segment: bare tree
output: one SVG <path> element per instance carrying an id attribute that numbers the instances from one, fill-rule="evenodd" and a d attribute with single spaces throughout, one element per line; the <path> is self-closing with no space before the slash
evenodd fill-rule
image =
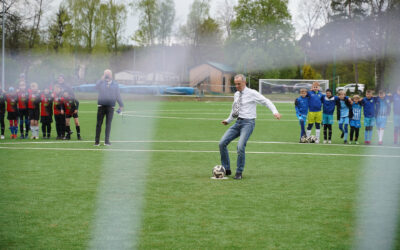
<path id="1" fill-rule="evenodd" d="M 100 18 L 99 16 L 100 4 L 100 0 L 68 0 L 68 6 L 72 13 L 71 15 L 73 20 L 74 31 L 75 45 L 81 42 L 81 38 L 84 38 L 84 45 L 90 53 L 95 45 L 96 35 L 96 30 L 99 26 L 99 22 Z"/>
<path id="2" fill-rule="evenodd" d="M 234 8 L 235 0 L 224 0 L 223 2 L 219 2 L 218 7 L 217 5 L 217 10 L 216 15 L 217 13 L 217 17 L 216 19 L 221 28 L 224 30 L 224 34 L 225 38 L 229 38 L 231 35 L 231 23 L 234 19 L 235 17 L 235 13 Z"/>
<path id="3" fill-rule="evenodd" d="M 314 36 L 313 35 L 315 30 L 321 27 L 328 22 L 329 18 L 330 2 L 329 0 L 303 0 L 305 1 L 300 1 L 298 7 L 299 13 L 296 19 L 299 20 L 299 23 L 304 32 L 310 37 Z"/>
<path id="4" fill-rule="evenodd" d="M 35 0 L 33 4 L 32 3 L 34 10 L 33 23 L 30 34 L 29 39 L 29 47 L 30 49 L 34 47 L 35 43 L 36 40 L 37 42 L 39 35 L 39 30 L 42 14 L 43 16 L 43 8 L 42 10 L 43 4 L 43 0 Z"/>
<path id="5" fill-rule="evenodd" d="M 187 18 L 187 23 L 184 25 L 180 27 L 180 32 L 183 37 L 187 41 L 195 47 L 198 45 L 199 39 L 199 29 L 202 23 L 209 17 L 210 5 L 210 0 L 194 0 L 190 8 L 190 11 Z"/>
<path id="6" fill-rule="evenodd" d="M 164 0 L 160 2 L 159 24 L 159 26 L 157 32 L 157 37 L 159 38 L 161 45 L 165 45 L 171 36 L 173 24 L 175 20 L 175 5 L 173 0 Z"/>
<path id="7" fill-rule="evenodd" d="M 134 0 L 130 5 L 134 8 L 140 12 L 139 25 L 139 29 L 135 33 L 132 39 L 142 45 L 154 45 L 155 41 L 157 28 L 159 27 L 159 18 L 158 18 L 160 10 L 157 0 Z"/>
<path id="8" fill-rule="evenodd" d="M 106 3 L 101 5 L 100 12 L 102 17 L 102 31 L 108 47 L 116 53 L 118 50 L 118 45 L 121 39 L 121 34 L 123 30 L 124 26 L 126 22 L 127 12 L 125 4 L 121 3 L 122 4 L 117 4 L 114 0 L 110 0 Z"/>

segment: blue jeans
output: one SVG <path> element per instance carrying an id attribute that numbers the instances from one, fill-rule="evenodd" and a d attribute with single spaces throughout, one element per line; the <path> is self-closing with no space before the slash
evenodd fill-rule
<path id="1" fill-rule="evenodd" d="M 244 119 L 242 120 L 237 120 L 236 123 L 227 130 L 219 142 L 219 146 L 221 158 L 221 165 L 226 169 L 230 169 L 230 164 L 229 153 L 227 148 L 228 144 L 236 138 L 240 136 L 237 147 L 238 158 L 237 159 L 237 166 L 236 173 L 242 173 L 244 169 L 245 161 L 245 148 L 248 140 L 254 129 L 255 125 L 255 119 Z"/>

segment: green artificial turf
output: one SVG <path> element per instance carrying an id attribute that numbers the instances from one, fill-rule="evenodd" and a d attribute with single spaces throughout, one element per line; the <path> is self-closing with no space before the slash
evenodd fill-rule
<path id="1" fill-rule="evenodd" d="M 7 131 L 7 139 L 0 142 L 0 249 L 71 249 L 100 248 L 177 249 L 350 249 L 354 241 L 360 183 L 362 183 L 365 167 L 374 154 L 399 156 L 400 148 L 392 146 L 392 131 L 389 124 L 385 137 L 386 148 L 377 152 L 377 146 L 344 145 L 335 122 L 332 145 L 298 144 L 300 130 L 292 103 L 275 103 L 283 116 L 281 121 L 275 120 L 268 109 L 259 105 L 255 131 L 247 144 L 246 165 L 242 180 L 210 180 L 212 167 L 219 164 L 218 142 L 228 127 L 219 123 L 229 115 L 231 102 L 171 101 L 170 102 L 143 101 L 126 101 L 124 116 L 114 115 L 111 147 L 93 147 L 96 118 L 96 103 L 92 101 L 81 101 L 79 116 L 83 141 L 77 141 L 74 133 L 71 141 L 54 141 L 55 130 L 53 125 L 52 140 L 11 140 Z M 233 172 L 236 167 L 236 141 L 229 145 Z M 363 142 L 363 127 L 358 141 Z"/>

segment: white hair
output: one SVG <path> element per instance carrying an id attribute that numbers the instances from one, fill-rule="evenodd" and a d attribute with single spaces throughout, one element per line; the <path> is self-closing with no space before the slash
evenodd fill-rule
<path id="1" fill-rule="evenodd" d="M 246 77 L 242 74 L 239 74 L 235 75 L 234 79 L 235 77 L 235 79 L 240 77 L 242 80 L 246 82 Z"/>

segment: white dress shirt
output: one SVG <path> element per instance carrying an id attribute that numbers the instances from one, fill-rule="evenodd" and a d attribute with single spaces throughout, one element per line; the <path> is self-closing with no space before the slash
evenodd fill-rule
<path id="1" fill-rule="evenodd" d="M 255 90 L 245 87 L 242 92 L 241 103 L 239 110 L 239 118 L 248 119 L 256 119 L 256 107 L 258 103 L 270 109 L 274 115 L 279 113 L 274 104 L 268 99 Z M 238 101 L 240 95 L 240 91 L 236 91 L 234 95 L 234 100 L 231 112 L 229 116 L 225 121 L 229 123 L 236 119 L 232 116 L 233 112 L 233 108 L 234 104 Z"/>

